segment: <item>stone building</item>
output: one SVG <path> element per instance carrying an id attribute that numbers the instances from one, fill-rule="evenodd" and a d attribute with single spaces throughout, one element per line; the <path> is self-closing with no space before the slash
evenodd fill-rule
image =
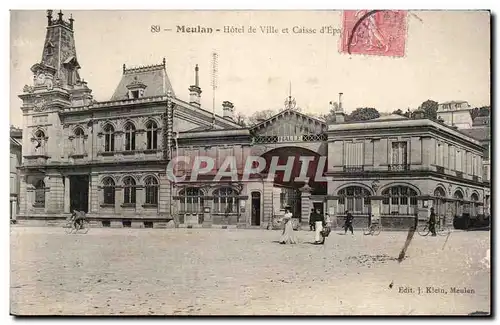
<path id="1" fill-rule="evenodd" d="M 22 147 L 21 143 L 22 135 L 22 130 L 11 126 L 10 131 L 10 219 L 15 220 L 18 212 L 19 202 L 19 194 L 20 184 L 18 167 L 22 166 L 21 165 L 22 155 Z"/>
<path id="2" fill-rule="evenodd" d="M 33 84 L 25 86 L 21 95 L 24 124 L 22 142 L 23 162 L 21 170 L 19 215 L 21 219 L 47 220 L 61 218 L 75 210 L 88 212 L 89 216 L 108 225 L 116 220 L 127 225 L 133 220 L 151 226 L 153 222 L 171 220 L 171 184 L 166 180 L 165 167 L 169 152 L 163 151 L 165 141 L 172 141 L 172 133 L 198 128 L 227 129 L 240 127 L 231 118 L 232 108 L 225 111 L 226 117 L 219 116 L 200 107 L 201 90 L 198 84 L 198 68 L 195 69 L 196 77 L 195 84 L 189 87 L 190 101 L 184 101 L 176 97 L 167 74 L 166 60 L 156 65 L 128 68 L 123 64 L 123 74 L 114 93 L 109 101 L 97 102 L 92 97 L 91 90 L 80 74 L 75 44 L 74 19 L 64 20 L 61 11 L 54 20 L 51 11 L 47 11 L 47 29 L 40 62 L 32 66 Z"/>
<path id="3" fill-rule="evenodd" d="M 341 103 L 332 126 L 297 111 L 291 93 L 280 113 L 251 127 L 242 127 L 233 120 L 234 104 L 223 100 L 222 117 L 201 107 L 198 68 L 194 71 L 194 85 L 189 87 L 189 101 L 183 101 L 173 90 L 167 71 L 166 61 L 154 66 L 130 68 L 123 66 L 123 75 L 110 101 L 96 102 L 86 82 L 81 78 L 74 43 L 74 20 L 65 21 L 61 12 L 55 20 L 48 10 L 48 26 L 41 61 L 33 66 L 34 82 L 20 95 L 24 120 L 19 218 L 37 220 L 62 218 L 72 210 L 84 210 L 97 225 L 109 226 L 160 227 L 171 221 L 180 226 L 242 225 L 269 228 L 285 206 L 290 206 L 298 222 L 307 225 L 311 208 L 318 208 L 334 217 L 342 217 L 346 210 L 353 211 L 358 225 L 366 225 L 369 214 L 379 218 L 388 226 L 407 226 L 416 213 L 425 218 L 432 205 L 446 221 L 469 210 L 474 214 L 481 214 L 485 195 L 482 179 L 483 149 L 478 141 L 448 126 L 422 118 L 406 119 L 400 116 L 385 116 L 374 120 L 356 123 L 344 123 L 344 113 Z M 168 165 L 181 157 L 189 157 L 191 162 L 210 157 L 214 162 L 201 173 L 188 164 L 175 163 L 171 171 Z M 226 166 L 228 157 L 234 157 L 235 177 L 218 175 Z M 258 172 L 246 174 L 250 167 Z"/>

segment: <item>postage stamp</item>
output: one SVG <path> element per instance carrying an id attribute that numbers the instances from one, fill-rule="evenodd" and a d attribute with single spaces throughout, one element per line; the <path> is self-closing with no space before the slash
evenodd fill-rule
<path id="1" fill-rule="evenodd" d="M 401 57 L 405 55 L 405 46 L 407 35 L 407 27 L 406 22 L 407 12 L 400 10 L 349 10 L 344 12 L 343 17 L 343 32 L 340 52 L 343 53 Z"/>

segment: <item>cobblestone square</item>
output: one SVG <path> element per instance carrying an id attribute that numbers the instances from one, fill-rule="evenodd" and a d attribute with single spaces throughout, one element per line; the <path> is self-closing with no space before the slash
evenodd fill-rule
<path id="1" fill-rule="evenodd" d="M 395 260 L 407 236 L 406 232 L 383 232 L 378 236 L 364 236 L 359 230 L 352 236 L 333 231 L 324 246 L 312 245 L 314 232 L 298 231 L 299 245 L 278 245 L 279 231 L 240 229 L 121 229 L 95 228 L 85 235 L 66 235 L 61 227 L 15 227 L 11 227 L 11 313 L 18 315 L 377 315 L 389 314 L 400 315 L 448 315 L 490 312 L 490 268 L 486 258 L 490 243 L 490 232 L 482 231 L 468 232 L 454 231 L 444 246 L 446 237 L 422 237 L 416 234 L 407 252 L 407 258 L 400 264 Z M 465 288 L 468 293 L 458 293 Z"/>

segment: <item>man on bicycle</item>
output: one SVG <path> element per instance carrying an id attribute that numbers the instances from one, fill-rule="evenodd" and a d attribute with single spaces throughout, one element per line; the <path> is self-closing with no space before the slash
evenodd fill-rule
<path id="1" fill-rule="evenodd" d="M 428 223 L 429 225 L 429 229 L 432 234 L 432 236 L 436 236 L 436 216 L 434 212 L 434 208 L 431 207 L 430 210 L 430 215 Z"/>
<path id="2" fill-rule="evenodd" d="M 84 213 L 80 212 L 81 211 L 74 210 L 72 216 L 73 224 L 74 228 L 79 229 L 83 228 L 82 227 L 83 221 L 85 220 L 85 216 Z"/>

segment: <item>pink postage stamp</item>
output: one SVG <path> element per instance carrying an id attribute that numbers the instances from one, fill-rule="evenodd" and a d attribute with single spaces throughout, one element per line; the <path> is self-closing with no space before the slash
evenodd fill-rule
<path id="1" fill-rule="evenodd" d="M 407 15 L 407 11 L 397 10 L 346 10 L 343 15 L 343 28 L 341 46 L 340 52 L 344 53 L 401 57 L 405 55 L 405 47 L 407 31 L 406 19 Z"/>

